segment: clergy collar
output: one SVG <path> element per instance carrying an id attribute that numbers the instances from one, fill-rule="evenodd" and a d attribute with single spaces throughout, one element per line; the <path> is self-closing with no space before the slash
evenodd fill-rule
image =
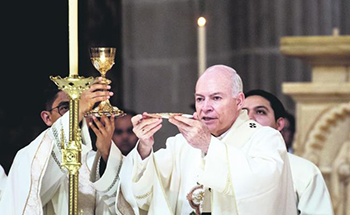
<path id="1" fill-rule="evenodd" d="M 228 132 L 229 134 L 230 129 L 231 131 L 232 125 L 228 130 L 221 135 L 217 137 L 220 141 L 221 140 L 227 135 Z"/>

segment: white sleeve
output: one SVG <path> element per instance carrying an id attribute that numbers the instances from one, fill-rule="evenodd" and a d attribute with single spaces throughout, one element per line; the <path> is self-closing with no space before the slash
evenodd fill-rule
<path id="1" fill-rule="evenodd" d="M 149 156 L 143 160 L 142 159 L 137 150 L 138 144 L 137 144 L 134 149 L 129 153 L 133 161 L 133 166 L 131 180 L 132 178 L 132 190 L 138 206 L 139 207 L 144 210 L 148 210 L 152 197 L 153 186 L 152 182 L 154 181 L 155 172 L 153 160 L 153 149 Z"/>
<path id="2" fill-rule="evenodd" d="M 119 173 L 121 169 L 122 164 L 123 156 L 120 151 L 115 145 L 112 141 L 109 157 L 108 155 L 108 157 L 106 169 L 103 175 L 99 178 L 98 168 L 99 160 L 102 159 L 101 154 L 97 152 L 94 166 L 96 166 L 92 169 L 91 176 L 91 181 L 93 182 L 94 186 L 99 192 L 103 192 L 105 196 L 106 195 L 112 195 L 115 191 L 118 183 L 117 183 L 119 179 Z"/>
<path id="3" fill-rule="evenodd" d="M 299 210 L 301 215 L 306 215 L 310 214 L 319 215 L 332 215 L 333 213 L 332 205 L 330 195 L 327 188 L 326 184 L 320 171 L 316 166 L 317 170 L 314 175 L 314 176 L 302 194 L 300 194 L 301 196 L 299 200 L 298 206 L 298 210 Z"/>
<path id="4" fill-rule="evenodd" d="M 98 193 L 97 202 L 97 208 L 98 214 L 104 214 L 102 215 L 112 214 L 116 214 L 114 206 L 115 204 L 117 190 L 119 189 L 120 183 L 120 179 L 119 175 L 122 165 L 123 156 L 120 151 L 112 141 L 109 157 L 108 155 L 107 165 L 103 175 L 100 178 L 99 171 L 99 163 L 102 158 L 100 153 L 96 153 L 95 160 L 91 172 L 90 179 Z"/>
<path id="5" fill-rule="evenodd" d="M 151 152 L 151 153 L 146 159 L 142 160 L 137 150 L 137 144 L 131 154 L 133 162 L 132 183 L 132 187 L 133 193 L 137 203 L 138 207 L 144 210 L 148 210 L 154 196 L 155 188 L 161 186 L 167 187 L 171 180 L 172 172 L 174 164 L 175 153 L 175 149 L 171 147 L 177 144 L 173 144 L 176 139 L 175 137 L 171 137 L 167 139 L 166 149 L 160 149 L 155 153 Z"/>

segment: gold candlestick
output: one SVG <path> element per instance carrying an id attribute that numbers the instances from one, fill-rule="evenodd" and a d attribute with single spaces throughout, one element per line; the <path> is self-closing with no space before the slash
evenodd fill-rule
<path id="1" fill-rule="evenodd" d="M 110 84 L 111 82 L 110 80 L 106 78 L 106 73 L 113 67 L 114 63 L 115 56 L 116 50 L 115 48 L 107 47 L 92 47 L 94 48 L 90 48 L 90 58 L 93 65 L 99 72 L 100 73 L 102 78 L 101 83 L 106 84 Z M 87 113 L 86 116 L 91 116 L 93 115 L 97 117 L 101 117 L 103 115 L 111 116 L 112 114 L 116 116 L 116 117 L 120 116 L 124 116 L 125 114 L 123 111 L 116 107 L 113 107 L 110 103 L 108 99 L 104 101 L 103 101 L 95 108 Z"/>
<path id="2" fill-rule="evenodd" d="M 61 167 L 66 168 L 69 173 L 69 215 L 78 215 L 78 187 L 79 171 L 81 164 L 81 144 L 82 146 L 81 130 L 79 127 L 79 101 L 81 93 L 85 90 L 89 88 L 94 79 L 93 77 L 86 78 L 73 75 L 63 79 L 59 76 L 50 78 L 58 87 L 60 89 L 65 92 L 70 96 L 69 129 L 69 141 L 66 145 L 63 137 L 61 141 L 62 156 L 62 160 Z"/>

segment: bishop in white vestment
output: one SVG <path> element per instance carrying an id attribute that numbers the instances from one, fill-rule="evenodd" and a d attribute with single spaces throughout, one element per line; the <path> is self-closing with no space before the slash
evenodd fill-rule
<path id="1" fill-rule="evenodd" d="M 221 65 L 209 67 L 198 80 L 195 93 L 196 111 L 193 115 L 193 119 L 189 119 L 183 116 L 176 116 L 170 117 L 169 122 L 178 127 L 181 134 L 168 138 L 165 148 L 153 153 L 152 147 L 154 143 L 153 134 L 161 128 L 162 119 L 147 113 L 133 117 L 134 132 L 141 139 L 132 153 L 134 164 L 132 178 L 134 196 L 139 207 L 151 214 L 176 214 L 176 215 L 208 213 L 219 215 L 256 215 L 296 215 L 296 210 L 292 179 L 286 148 L 281 133 L 269 127 L 262 127 L 257 123 L 249 119 L 247 113 L 241 110 L 244 100 L 241 80 L 236 71 L 229 67 Z"/>
<path id="2" fill-rule="evenodd" d="M 193 188 L 200 184 L 209 190 L 205 195 L 210 195 L 211 202 L 209 206 L 212 214 L 264 214 L 268 215 L 273 214 L 296 214 L 294 196 L 288 157 L 281 135 L 276 131 L 270 128 L 262 127 L 255 122 L 249 120 L 246 114 L 242 113 L 228 132 L 221 138 L 212 137 L 207 155 L 203 155 L 201 151 L 190 146 L 181 134 L 167 140 L 167 148 L 151 154 L 147 159 L 141 160 L 137 150 L 133 151 L 135 165 L 133 172 L 134 182 L 133 191 L 140 207 L 145 210 L 149 210 L 149 214 L 190 214 L 193 210 L 186 197 Z"/>

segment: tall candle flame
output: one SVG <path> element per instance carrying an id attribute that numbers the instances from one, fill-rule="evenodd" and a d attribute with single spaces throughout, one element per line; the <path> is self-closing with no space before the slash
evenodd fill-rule
<path id="1" fill-rule="evenodd" d="M 197 21 L 199 27 L 200 26 L 202 26 L 200 27 L 205 26 L 206 22 L 206 19 L 203 17 L 199 17 Z"/>

